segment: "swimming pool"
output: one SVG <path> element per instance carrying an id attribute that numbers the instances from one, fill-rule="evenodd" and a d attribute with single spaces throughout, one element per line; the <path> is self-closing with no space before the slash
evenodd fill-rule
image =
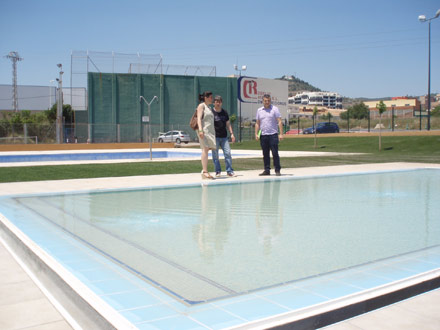
<path id="1" fill-rule="evenodd" d="M 0 163 L 31 162 L 64 161 L 98 160 L 134 159 L 150 159 L 150 151 L 134 151 L 112 152 L 98 152 L 94 151 L 92 152 L 57 152 L 47 153 L 41 152 L 32 154 L 28 153 L 4 154 L 0 156 Z M 168 151 L 152 151 L 152 158 L 189 158 L 200 157 L 200 151 L 196 150 L 190 152 Z"/>
<path id="2" fill-rule="evenodd" d="M 103 298 L 119 306 L 128 303 L 115 302 L 118 292 L 103 285 L 103 279 L 91 281 L 91 270 L 95 267 L 71 250 L 93 255 L 100 260 L 100 267 L 119 267 L 152 285 L 172 298 L 192 306 L 223 305 L 223 301 L 244 297 L 245 293 L 253 292 L 260 295 L 281 296 L 293 286 L 305 301 L 323 302 L 333 295 L 328 288 L 304 298 L 310 281 L 323 279 L 325 275 L 350 270 L 359 275 L 358 269 L 368 267 L 373 283 L 385 283 L 387 276 L 373 275 L 379 264 L 392 257 L 399 256 L 411 261 L 413 254 L 428 254 L 433 261 L 437 254 L 431 252 L 439 245 L 439 174 L 439 170 L 418 170 L 412 171 L 279 180 L 261 182 L 202 186 L 192 186 L 124 191 L 95 192 L 75 194 L 15 197 L 1 200 L 0 211 L 78 277 L 87 278 Z M 139 322 L 138 308 L 124 306 L 125 315 Z M 345 293 L 351 293 L 370 284 L 343 285 Z M 278 305 L 279 312 L 287 311 L 288 301 Z M 163 296 L 162 300 L 175 307 L 172 302 Z M 434 262 L 425 267 L 439 267 Z M 54 236 L 48 240 L 49 232 Z M 197 309 L 189 314 L 197 314 Z"/>

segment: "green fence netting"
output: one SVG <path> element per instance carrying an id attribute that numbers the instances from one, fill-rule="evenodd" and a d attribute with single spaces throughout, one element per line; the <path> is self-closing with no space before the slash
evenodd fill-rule
<path id="1" fill-rule="evenodd" d="M 95 73 L 89 72 L 88 77 L 88 88 L 89 108 L 87 114 L 76 118 L 76 125 L 83 128 L 76 132 L 80 140 L 84 140 L 85 128 L 87 124 L 87 141 L 96 143 L 121 142 L 148 142 L 151 128 L 151 136 L 154 142 L 160 132 L 165 132 L 171 130 L 186 130 L 195 140 L 196 134 L 189 128 L 189 121 L 198 103 L 198 95 L 207 90 L 212 91 L 214 95 L 220 95 L 223 99 L 223 106 L 230 115 L 237 114 L 237 79 L 233 77 L 208 77 L 165 75 Z M 144 102 L 139 102 L 142 95 L 149 103 L 156 95 L 159 102 L 153 102 L 150 107 L 151 117 L 148 113 L 148 105 Z M 232 124 L 236 126 L 237 122 Z"/>

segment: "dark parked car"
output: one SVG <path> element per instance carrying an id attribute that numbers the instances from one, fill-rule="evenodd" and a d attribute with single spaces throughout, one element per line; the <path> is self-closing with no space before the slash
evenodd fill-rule
<path id="1" fill-rule="evenodd" d="M 321 133 L 339 133 L 339 128 L 337 124 L 333 122 L 321 122 L 316 125 L 316 131 L 318 134 Z M 314 127 L 310 127 L 303 130 L 303 134 L 314 134 L 315 132 Z"/>

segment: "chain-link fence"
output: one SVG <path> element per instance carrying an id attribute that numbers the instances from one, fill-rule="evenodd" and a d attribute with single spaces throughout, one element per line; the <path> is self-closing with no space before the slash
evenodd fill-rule
<path id="1" fill-rule="evenodd" d="M 77 124 L 74 130 L 75 134 L 73 141 L 80 143 L 144 143 L 150 142 L 150 135 L 152 142 L 159 142 L 159 136 L 170 131 L 178 131 L 185 135 L 189 135 L 190 139 L 190 142 L 198 142 L 196 132 L 191 129 L 187 123 L 183 124 L 175 124 L 163 126 L 159 125 L 149 125 L 147 122 L 139 125 L 129 124 Z M 94 131 L 93 140 L 89 139 L 91 135 L 87 133 Z M 136 137 L 134 138 L 133 132 L 136 132 Z"/>
<path id="2" fill-rule="evenodd" d="M 64 143 L 149 143 L 150 133 L 152 142 L 158 142 L 160 134 L 172 131 L 180 131 L 190 136 L 190 142 L 198 142 L 197 134 L 189 126 L 187 122 L 178 124 L 156 125 L 146 123 L 136 124 L 64 124 L 63 129 Z M 56 143 L 56 124 L 20 124 L 0 123 L 0 144 L 51 144 Z M 416 118 L 381 118 L 382 132 L 427 130 L 427 118 Z M 379 118 L 357 120 L 353 119 L 345 120 L 334 118 L 330 121 L 337 123 L 341 132 L 379 132 Z M 292 120 L 284 128 L 290 134 L 301 134 L 304 129 L 314 126 L 313 120 L 309 118 L 297 118 Z M 241 128 L 242 141 L 255 140 L 255 129 L 252 123 Z M 431 117 L 431 130 L 440 130 L 440 117 Z M 238 120 L 233 123 L 235 135 L 239 137 Z M 315 124 L 326 121 L 318 119 Z M 92 141 L 90 132 L 94 132 Z M 138 132 L 134 139 L 133 132 Z"/>
<path id="3" fill-rule="evenodd" d="M 183 124 L 175 124 L 163 126 L 159 125 L 150 125 L 144 123 L 140 125 L 126 124 L 85 124 L 63 125 L 63 143 L 134 143 L 138 142 L 143 143 L 149 143 L 151 131 L 151 142 L 159 142 L 159 135 L 172 131 L 177 131 L 189 136 L 190 142 L 198 142 L 197 133 L 191 129 L 187 123 Z M 56 124 L 16 124 L 0 123 L 0 144 L 52 144 L 56 143 Z M 141 133 L 134 140 L 132 132 L 136 132 Z M 91 141 L 89 132 L 94 132 L 94 139 Z"/>
<path id="4" fill-rule="evenodd" d="M 27 123 L 23 124 L 5 123 L 0 123 L 0 144 L 21 144 L 52 143 L 56 143 L 56 124 L 35 124 Z"/>
<path id="5" fill-rule="evenodd" d="M 379 131 L 379 127 L 384 132 L 411 130 L 427 130 L 427 117 L 420 117 L 405 118 L 397 117 L 383 117 L 380 121 L 379 117 L 376 117 L 368 119 L 349 119 L 333 118 L 329 121 L 337 123 L 341 132 L 374 132 Z M 304 118 L 300 117 L 300 118 L 291 119 L 285 130 L 290 131 L 294 134 L 301 134 L 304 129 L 312 127 L 318 123 L 328 121 L 324 119 L 317 119 L 315 123 L 312 118 Z M 440 117 L 431 117 L 430 122 L 431 130 L 440 130 Z"/>

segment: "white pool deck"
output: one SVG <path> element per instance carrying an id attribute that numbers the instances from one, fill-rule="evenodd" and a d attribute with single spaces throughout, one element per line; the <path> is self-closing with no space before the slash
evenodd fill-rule
<path id="1" fill-rule="evenodd" d="M 74 319 L 67 313 L 50 294 L 48 290 L 38 282 L 38 276 L 32 273 L 14 252 L 1 239 L 0 253 L 0 329 L 62 329 L 79 328 Z M 148 176 L 86 179 L 55 181 L 0 183 L 0 196 L 96 190 L 135 188 L 170 185 L 191 184 L 197 183 L 204 184 L 226 183 L 231 180 L 242 181 L 267 180 L 267 177 L 259 177 L 260 170 L 236 172 L 237 176 L 233 178 L 223 177 L 213 181 L 201 180 L 200 173 Z M 327 327 L 334 330 L 385 329 L 440 329 L 440 323 L 440 290 L 437 289 L 388 306 Z M 388 163 L 384 164 L 371 164 L 282 169 L 282 178 L 290 176 L 301 177 L 377 171 L 397 170 L 423 168 L 440 168 L 439 164 L 401 163 Z M 264 323 L 250 322 L 239 326 L 248 329 L 256 328 L 260 329 L 281 324 L 274 319 Z M 272 175 L 270 179 L 281 179 Z"/>

